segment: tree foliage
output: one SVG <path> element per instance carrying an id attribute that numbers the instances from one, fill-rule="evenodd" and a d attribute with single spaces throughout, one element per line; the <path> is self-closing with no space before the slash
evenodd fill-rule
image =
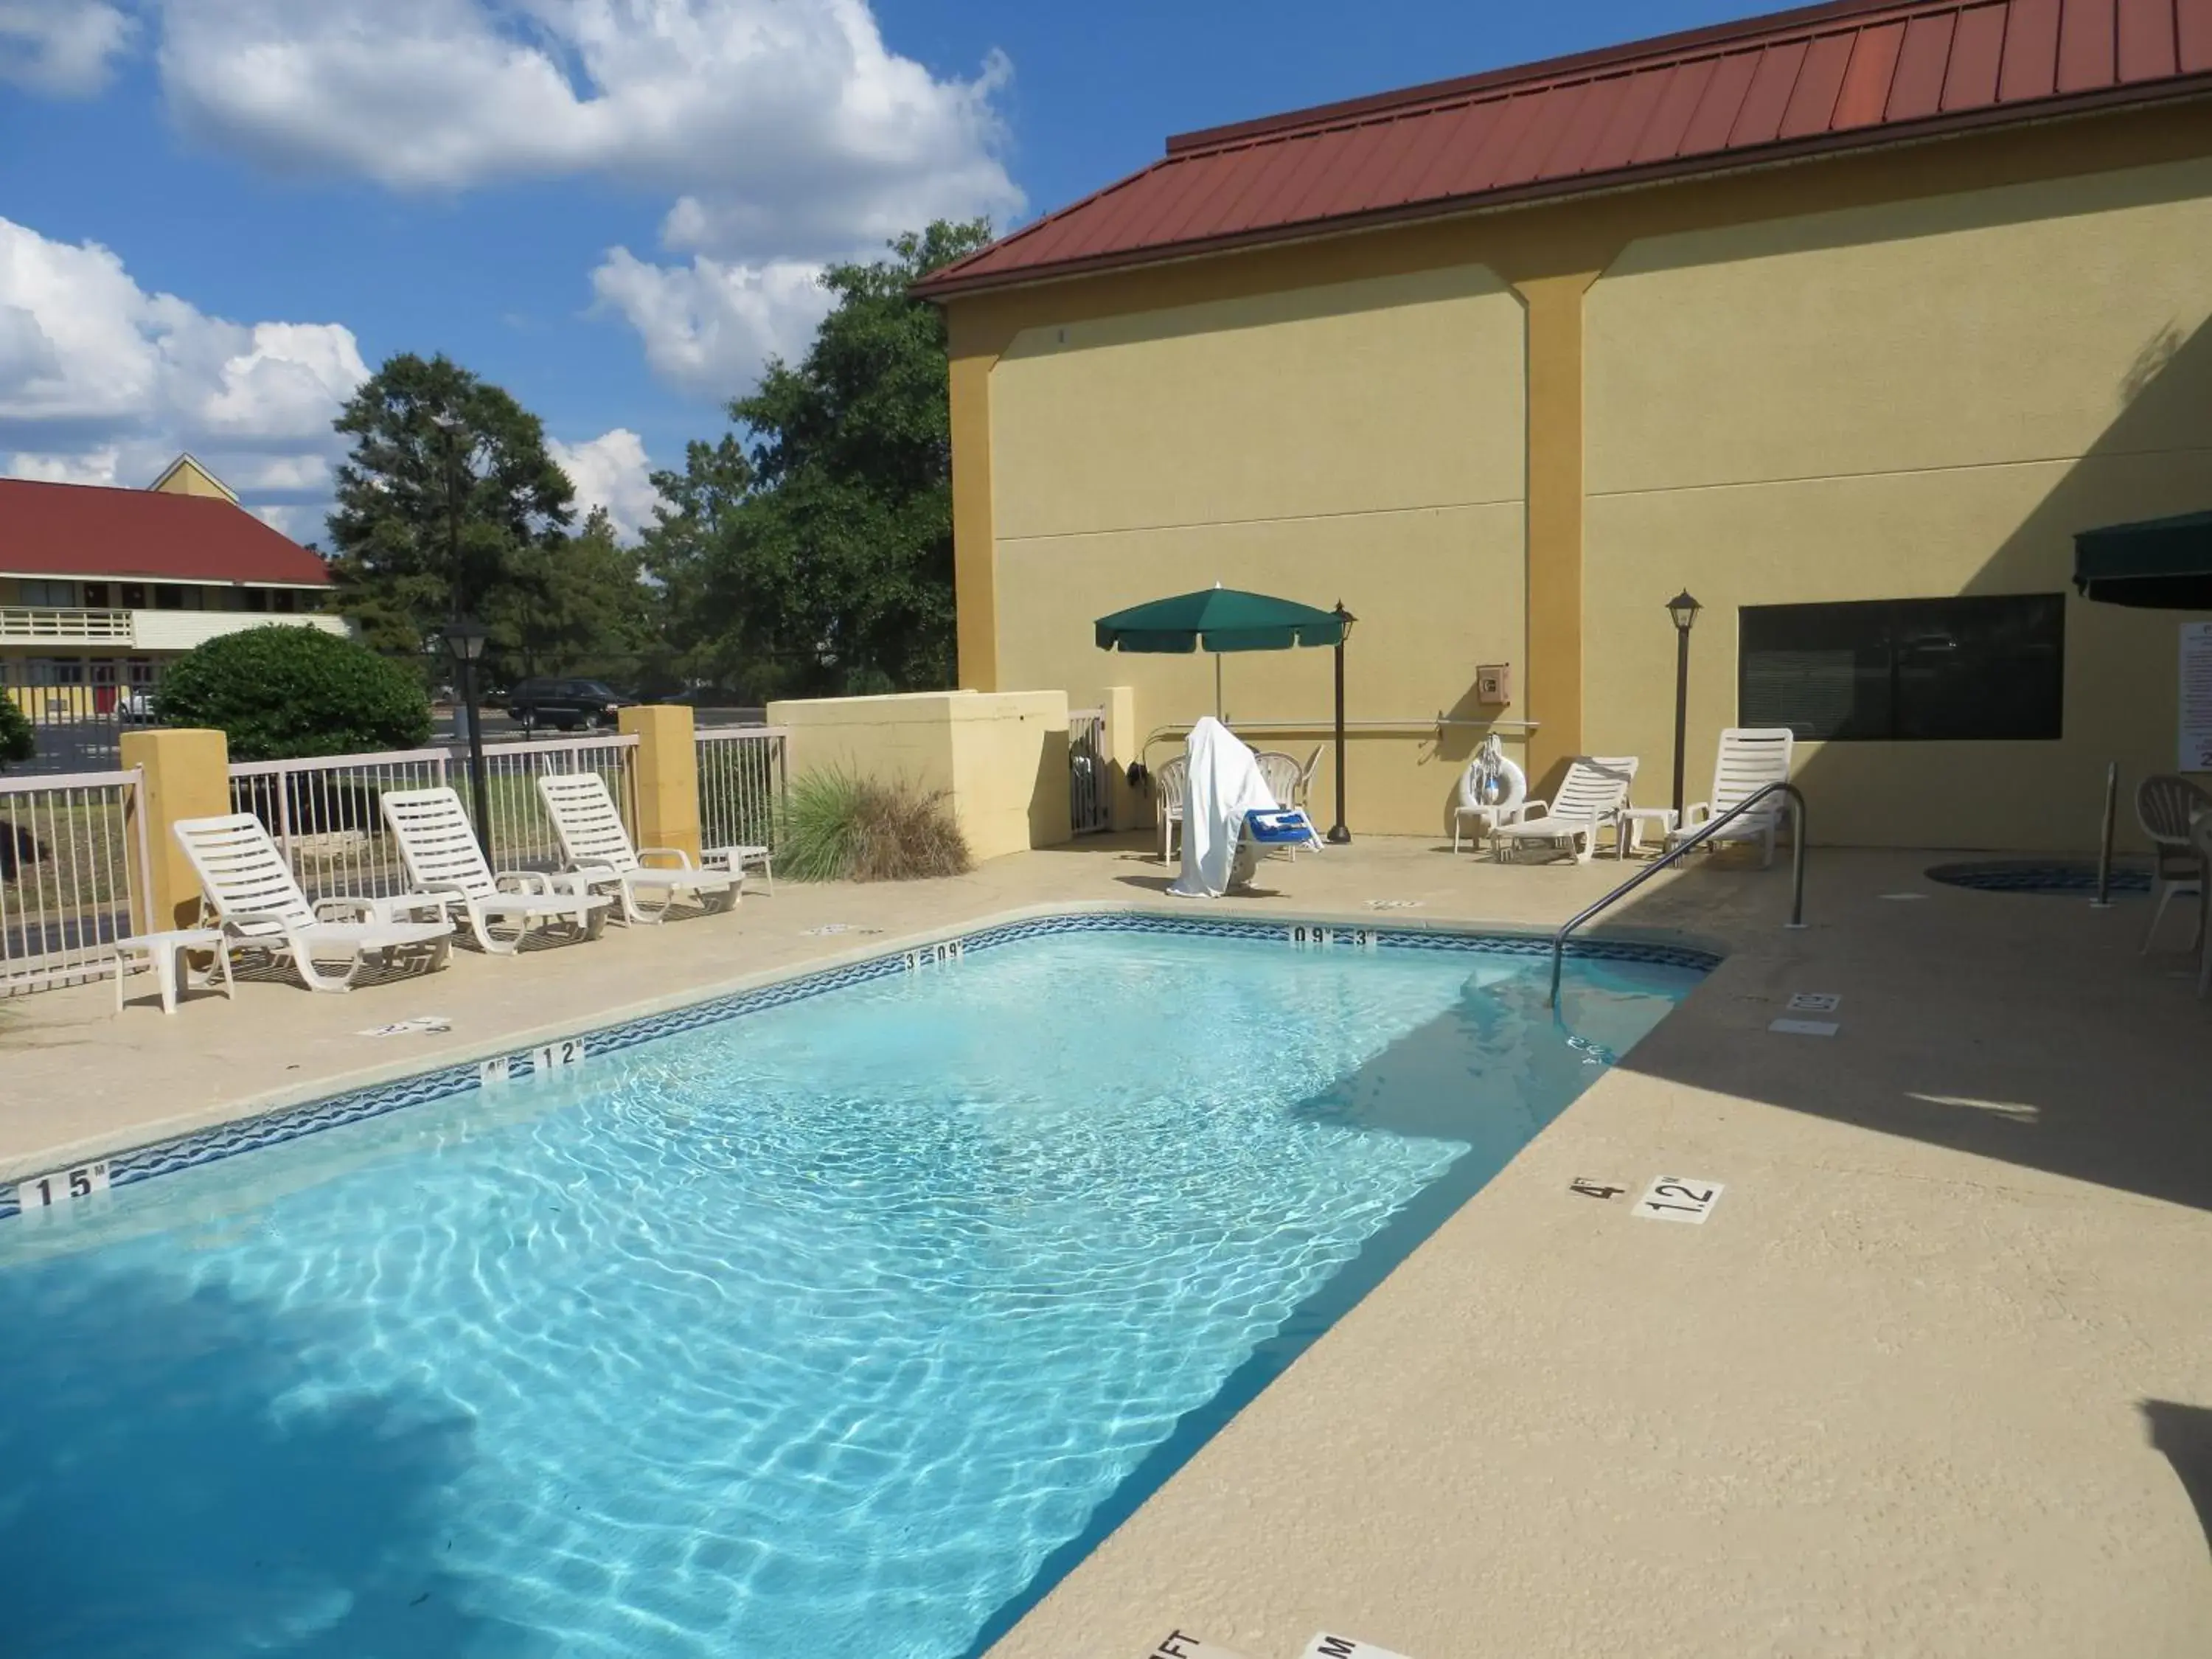
<path id="1" fill-rule="evenodd" d="M 170 663 L 155 692 L 155 715 L 164 725 L 212 727 L 224 731 L 233 760 L 269 760 L 418 747 L 428 739 L 431 716 L 419 676 L 352 640 L 307 626 L 272 624 L 215 637 Z"/>
<path id="2" fill-rule="evenodd" d="M 647 564 L 665 587 L 671 640 L 688 672 L 763 696 L 793 693 L 869 691 L 951 685 L 955 677 L 948 371 L 943 315 L 909 291 L 920 277 L 988 241 L 988 224 L 938 222 L 891 242 L 888 258 L 831 267 L 823 278 L 836 301 L 799 364 L 772 359 L 757 390 L 729 404 L 729 416 L 746 435 L 689 446 L 684 472 L 654 476 L 666 504 L 644 539 Z"/>
<path id="3" fill-rule="evenodd" d="M 27 718 L 14 700 L 0 690 L 0 768 L 10 763 L 20 763 L 32 759 L 36 752 L 35 735 Z"/>
<path id="4" fill-rule="evenodd" d="M 378 651 L 412 656 L 423 652 L 441 626 L 455 617 L 513 608 L 520 592 L 550 592 L 552 568 L 573 518 L 574 486 L 546 451 L 542 423 L 507 393 L 444 357 L 402 354 L 390 357 L 348 402 L 334 426 L 354 440 L 349 457 L 337 469 L 336 507 L 329 520 L 337 610 L 360 625 L 363 639 Z"/>
<path id="5" fill-rule="evenodd" d="M 630 684 L 652 673 L 659 656 L 659 605 L 653 590 L 641 580 L 638 551 L 621 547 L 605 509 L 593 509 L 580 532 L 523 550 L 514 562 L 514 580 L 500 587 L 484 608 L 493 654 L 515 675 L 576 673 Z"/>

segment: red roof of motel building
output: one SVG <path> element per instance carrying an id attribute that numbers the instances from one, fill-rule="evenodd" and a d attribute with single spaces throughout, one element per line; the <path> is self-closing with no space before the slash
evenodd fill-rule
<path id="1" fill-rule="evenodd" d="M 223 499 L 154 491 L 0 478 L 0 573 L 10 575 L 321 586 L 331 580 L 325 562 L 244 509 Z"/>
<path id="2" fill-rule="evenodd" d="M 917 288 L 933 296 L 1344 228 L 1879 145 L 1954 131 L 2212 92 L 2212 0 L 1844 0 L 1841 2 L 1171 137 L 1159 162 L 938 271 Z"/>

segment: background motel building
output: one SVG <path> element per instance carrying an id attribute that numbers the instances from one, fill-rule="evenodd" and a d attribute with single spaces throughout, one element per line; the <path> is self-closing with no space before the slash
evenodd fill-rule
<path id="1" fill-rule="evenodd" d="M 343 633 L 341 619 L 319 613 L 331 584 L 324 562 L 240 507 L 232 493 L 189 457 L 180 457 L 149 489 L 142 490 L 0 479 L 0 686 L 36 721 L 70 721 L 112 715 L 131 687 L 151 687 L 165 661 L 216 635 L 284 619 Z"/>
<path id="2" fill-rule="evenodd" d="M 2083 603 L 2069 589 L 2075 531 L 2212 507 L 2212 15 L 2204 0 L 1852 1 L 1172 138 L 1158 162 L 932 276 L 950 325 L 960 676 L 978 690 L 1133 688 L 1140 732 L 1211 710 L 1211 659 L 1098 653 L 1091 622 L 1124 605 L 1220 581 L 1356 613 L 1347 657 L 1353 829 L 1437 834 L 1465 759 L 1493 728 L 1540 783 L 1573 752 L 1640 755 L 1637 805 L 1668 801 L 1677 637 L 1663 606 L 1685 586 L 1706 607 L 1692 634 L 1687 796 L 1705 794 L 1720 727 L 1791 723 L 1820 841 L 2033 849 L 2094 844 L 2108 759 L 2133 781 L 2176 766 L 2179 614 Z M 1304 753 L 1326 735 L 1328 654 L 1293 651 L 1227 659 L 1226 707 L 1261 744 Z M 1509 702 L 1480 701 L 1478 666 L 1510 665 Z"/>

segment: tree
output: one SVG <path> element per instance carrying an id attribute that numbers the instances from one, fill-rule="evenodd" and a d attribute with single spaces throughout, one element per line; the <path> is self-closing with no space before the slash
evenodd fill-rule
<path id="1" fill-rule="evenodd" d="M 542 423 L 507 393 L 447 359 L 403 354 L 390 358 L 346 404 L 334 427 L 355 440 L 348 459 L 337 469 L 336 507 L 329 520 L 337 610 L 357 623 L 368 644 L 387 653 L 419 655 L 445 622 L 513 602 L 513 591 L 542 579 L 531 556 L 559 546 L 573 518 L 574 486 L 546 452 Z"/>
<path id="2" fill-rule="evenodd" d="M 32 759 L 36 752 L 35 734 L 27 718 L 13 699 L 0 690 L 0 769 L 10 763 L 20 763 Z"/>
<path id="3" fill-rule="evenodd" d="M 515 562 L 515 580 L 500 589 L 485 609 L 493 649 L 520 674 L 581 674 L 634 684 L 660 657 L 658 596 L 642 580 L 639 556 L 619 544 L 606 512 L 594 508 L 580 532 L 549 545 L 538 544 L 522 551 Z"/>
<path id="4" fill-rule="evenodd" d="M 785 691 L 862 691 L 950 685 L 955 677 L 948 368 L 943 315 L 909 291 L 920 277 L 988 241 L 988 224 L 939 222 L 891 242 L 890 258 L 832 267 L 823 278 L 836 301 L 798 365 L 771 360 L 757 390 L 728 406 L 750 441 L 690 445 L 684 474 L 660 473 L 653 480 L 668 503 L 645 538 L 647 562 L 666 587 L 675 641 L 685 661 L 763 696 Z"/>
<path id="5" fill-rule="evenodd" d="M 210 639 L 169 664 L 155 693 L 155 715 L 164 725 L 219 728 L 226 733 L 234 761 L 270 760 L 419 747 L 431 732 L 428 707 L 419 675 L 352 640 L 299 624 L 270 624 Z"/>

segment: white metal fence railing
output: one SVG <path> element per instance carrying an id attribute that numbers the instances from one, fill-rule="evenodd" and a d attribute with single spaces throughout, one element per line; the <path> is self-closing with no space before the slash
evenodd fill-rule
<path id="1" fill-rule="evenodd" d="M 229 769 L 233 811 L 253 813 L 275 839 L 310 900 L 390 896 L 407 890 L 405 872 L 383 820 L 379 801 L 384 791 L 435 787 L 448 782 L 447 750 L 428 749 L 232 764 Z"/>
<path id="2" fill-rule="evenodd" d="M 143 774 L 136 770 L 0 780 L 0 998 L 82 980 L 110 970 L 115 943 L 143 930 L 144 902 L 135 872 L 144 869 L 143 819 L 136 805 Z"/>
<path id="3" fill-rule="evenodd" d="M 635 735 L 612 735 L 485 745 L 491 860 L 495 869 L 557 869 L 562 861 L 560 843 L 535 784 L 541 775 L 589 771 L 601 775 L 634 842 L 637 834 L 635 763 L 639 740 Z M 471 799 L 465 746 L 452 750 L 452 781 L 465 802 Z"/>
<path id="4" fill-rule="evenodd" d="M 1071 817 L 1073 832 L 1079 835 L 1109 830 L 1113 825 L 1104 708 L 1070 711 L 1069 750 Z"/>
<path id="5" fill-rule="evenodd" d="M 234 811 L 253 812 L 277 842 L 309 898 L 384 896 L 404 891 L 409 884 L 398 849 L 383 820 L 380 801 L 385 791 L 452 787 L 474 811 L 467 749 L 462 745 L 296 760 L 234 763 L 229 768 Z M 559 844 L 536 787 L 538 776 L 588 769 L 602 775 L 634 836 L 635 832 L 634 770 L 635 736 L 613 736 L 485 745 L 486 804 L 492 863 L 498 869 L 552 869 L 562 862 Z"/>
<path id="6" fill-rule="evenodd" d="M 712 848 L 743 845 L 774 848 L 787 780 L 786 729 L 778 727 L 752 726 L 701 729 L 696 734 L 702 847 Z"/>

